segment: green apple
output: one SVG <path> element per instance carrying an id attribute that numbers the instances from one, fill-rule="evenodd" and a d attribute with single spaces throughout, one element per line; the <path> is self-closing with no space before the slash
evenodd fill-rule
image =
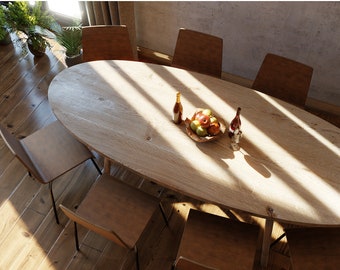
<path id="1" fill-rule="evenodd" d="M 203 126 L 198 126 L 196 130 L 196 134 L 201 137 L 203 137 L 207 135 L 208 133 L 207 134 L 207 129 L 202 127 Z"/>
<path id="2" fill-rule="evenodd" d="M 193 120 L 192 122 L 191 120 L 190 127 L 193 131 L 196 131 L 199 126 L 200 126 L 200 122 L 197 120 Z"/>
<path id="3" fill-rule="evenodd" d="M 204 109 L 202 112 L 203 114 L 208 116 L 212 115 L 212 111 L 209 109 Z"/>
<path id="4" fill-rule="evenodd" d="M 210 123 L 218 123 L 218 121 L 216 117 L 215 116 L 211 116 L 210 119 Z"/>

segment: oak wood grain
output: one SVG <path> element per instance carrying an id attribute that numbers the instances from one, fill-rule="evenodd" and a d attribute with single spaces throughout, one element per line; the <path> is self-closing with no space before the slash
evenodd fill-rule
<path id="1" fill-rule="evenodd" d="M 123 165 L 159 184 L 192 197 L 227 207 L 278 220 L 301 224 L 340 225 L 339 195 L 337 195 L 340 188 L 337 178 L 340 172 L 339 155 L 339 129 L 325 121 L 301 109 L 282 101 L 259 92 L 208 76 L 175 68 L 130 61 L 100 61 L 75 66 L 58 74 L 49 86 L 49 100 L 56 116 L 77 138 L 106 157 Z M 228 135 L 214 142 L 201 144 L 193 142 L 186 134 L 183 127 L 171 123 L 171 113 L 175 100 L 175 94 L 179 89 L 181 93 L 185 116 L 190 116 L 196 107 L 209 107 L 227 122 L 231 121 L 238 106 L 242 107 L 242 128 L 244 136 L 240 143 L 241 151 L 232 152 Z"/>

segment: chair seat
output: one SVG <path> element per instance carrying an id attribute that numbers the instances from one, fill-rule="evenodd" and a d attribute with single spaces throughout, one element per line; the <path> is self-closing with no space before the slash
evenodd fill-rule
<path id="1" fill-rule="evenodd" d="M 254 225 L 240 222 L 199 211 L 191 209 L 189 213 L 178 252 L 177 259 L 181 256 L 187 259 L 209 267 L 219 269 L 252 269 L 257 245 L 258 241 L 259 227 Z M 192 269 L 190 268 L 182 268 L 185 269 Z"/>
<path id="2" fill-rule="evenodd" d="M 340 269 L 340 227 L 333 228 L 319 227 L 310 227 L 308 228 L 293 228 L 285 229 L 285 231 L 288 243 L 289 251 L 291 258 L 291 262 L 294 270 L 318 270 L 322 269 L 333 270 Z"/>
<path id="3" fill-rule="evenodd" d="M 78 224 L 114 242 L 127 250 L 126 254 L 122 257 L 122 264 L 119 269 L 126 265 L 130 266 L 127 261 L 130 251 L 134 251 L 137 270 L 140 269 L 139 241 L 141 240 L 145 230 L 151 222 L 152 218 L 158 209 L 162 212 L 162 208 L 160 206 L 160 200 L 133 187 L 108 174 L 103 174 L 92 187 L 75 212 L 62 205 L 59 206 L 65 214 L 74 222 L 75 228 L 75 234 L 76 250 L 80 250 L 77 228 Z M 163 217 L 167 223 L 164 212 Z"/>
<path id="4" fill-rule="evenodd" d="M 27 154 L 34 165 L 40 177 L 35 177 L 38 179 L 48 183 L 87 160 L 93 157 L 91 152 L 82 144 L 69 134 L 59 121 L 55 121 L 55 122 L 25 138 L 20 141 Z"/>
<path id="5" fill-rule="evenodd" d="M 76 211 L 77 214 L 89 222 L 116 233 L 129 248 L 133 248 L 139 239 L 159 205 L 159 201 L 158 199 L 135 188 L 111 176 L 104 174 L 97 181 L 94 186 L 89 192 Z"/>
<path id="6" fill-rule="evenodd" d="M 5 142 L 8 147 L 27 169 L 30 175 L 43 184 L 48 184 L 49 186 L 52 204 L 57 224 L 59 224 L 58 214 L 56 207 L 52 188 L 52 184 L 55 179 L 79 165 L 90 158 L 100 175 L 101 173 L 100 169 L 94 160 L 92 153 L 82 144 L 78 141 L 63 127 L 59 121 L 56 121 L 21 140 L 19 140 L 2 125 L 0 125 L 0 133 Z"/>

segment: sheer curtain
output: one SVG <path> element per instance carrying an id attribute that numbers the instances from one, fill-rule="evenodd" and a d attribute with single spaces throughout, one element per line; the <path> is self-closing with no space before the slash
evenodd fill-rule
<path id="1" fill-rule="evenodd" d="M 133 52 L 137 58 L 136 33 L 135 27 L 134 8 L 134 2 L 129 2 L 125 1 L 121 2 L 117 1 L 79 1 L 80 6 L 82 15 L 82 21 L 84 26 L 89 25 L 126 25 L 129 31 L 130 38 L 133 48 Z"/>

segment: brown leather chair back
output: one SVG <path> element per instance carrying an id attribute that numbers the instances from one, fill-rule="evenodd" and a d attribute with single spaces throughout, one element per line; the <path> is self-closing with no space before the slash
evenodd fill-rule
<path id="1" fill-rule="evenodd" d="M 190 270 L 193 269 L 231 269 L 235 270 L 248 269 L 252 269 L 258 244 L 260 230 L 259 226 L 233 220 L 201 211 L 190 209 L 186 224 L 182 236 L 174 265 L 176 269 Z"/>
<path id="2" fill-rule="evenodd" d="M 88 26 L 82 28 L 83 61 L 85 62 L 99 60 L 136 60 L 133 54 L 132 47 L 130 40 L 128 29 L 125 25 L 114 25 L 106 26 L 101 26 Z"/>
<path id="3" fill-rule="evenodd" d="M 265 57 L 252 86 L 252 88 L 300 107 L 304 107 L 308 93 L 311 81 L 313 70 L 313 68 L 309 66 L 284 57 L 269 53 Z"/>
<path id="4" fill-rule="evenodd" d="M 218 37 L 203 33 L 187 29 L 180 28 L 179 32 L 172 62 L 172 66 L 213 76 L 221 78 L 222 67 L 223 47 L 223 39 Z"/>
<path id="5" fill-rule="evenodd" d="M 289 250 L 291 262 L 294 270 L 318 270 L 322 269 L 335 270 L 340 268 L 340 227 L 310 227 L 308 228 L 291 228 L 285 229 Z"/>

